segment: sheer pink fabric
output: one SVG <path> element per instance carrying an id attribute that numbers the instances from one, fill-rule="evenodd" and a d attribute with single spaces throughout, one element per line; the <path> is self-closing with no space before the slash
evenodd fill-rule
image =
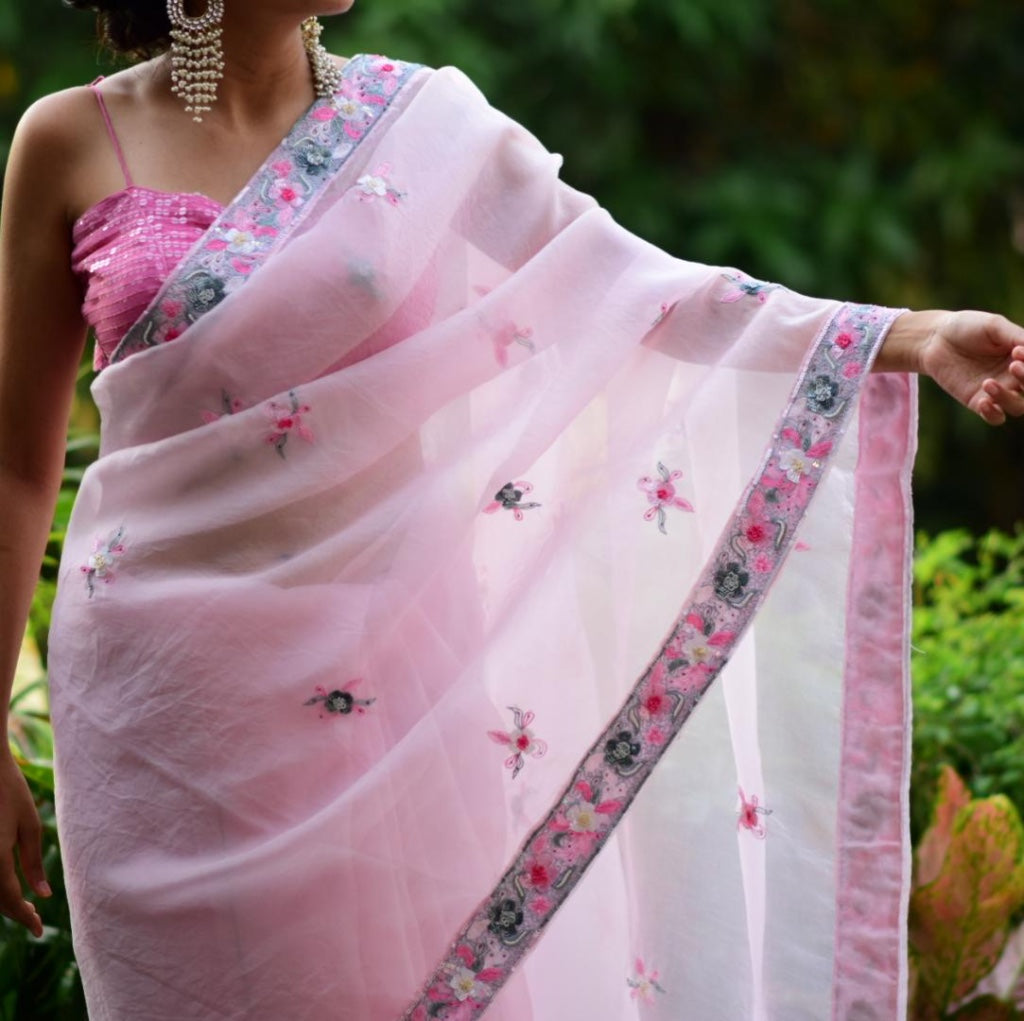
<path id="1" fill-rule="evenodd" d="M 255 274 L 176 338 L 105 369 L 94 389 L 104 422 L 102 457 L 85 479 L 66 546 L 51 651 L 62 838 L 80 962 L 93 1021 L 223 1019 L 392 1021 L 399 1017 L 663 640 L 763 453 L 805 353 L 839 309 L 726 271 L 677 261 L 621 230 L 591 201 L 557 182 L 558 160 L 490 107 L 461 75 L 448 69 L 414 78 L 290 237 Z M 906 722 L 903 644 L 913 393 L 907 379 L 878 376 L 821 486 L 794 553 L 751 632 L 536 951 L 489 1008 L 492 1019 L 887 1019 L 898 1016 L 902 1001 Z M 459 1018 L 487 978 L 466 968 L 437 1017 Z M 576 831 L 600 828 L 599 805 Z"/>

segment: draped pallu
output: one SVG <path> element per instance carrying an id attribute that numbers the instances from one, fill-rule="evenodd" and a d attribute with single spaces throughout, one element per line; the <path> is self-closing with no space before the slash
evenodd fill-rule
<path id="1" fill-rule="evenodd" d="M 93 1021 L 215 1019 L 577 1019 L 893 1019 L 903 1013 L 908 718 L 904 642 L 914 391 L 907 377 L 867 375 L 894 311 L 808 299 L 736 272 L 678 261 L 620 229 L 592 200 L 558 182 L 558 159 L 486 103 L 461 74 L 361 56 L 349 64 L 338 96 L 316 104 L 176 270 L 93 388 L 103 419 L 101 459 L 86 474 L 66 543 L 51 648 L 61 833 L 80 964 Z"/>

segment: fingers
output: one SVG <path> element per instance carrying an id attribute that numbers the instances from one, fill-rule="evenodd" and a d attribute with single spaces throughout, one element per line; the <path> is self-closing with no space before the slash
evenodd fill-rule
<path id="1" fill-rule="evenodd" d="M 982 386 L 982 395 L 978 403 L 978 412 L 985 421 L 993 425 L 1002 425 L 1008 417 L 1020 417 L 1024 415 L 1024 365 L 1017 371 L 1010 374 L 1005 382 L 995 379 L 987 379 Z M 1021 383 L 1018 383 L 1018 371 L 1021 375 Z"/>
<path id="2" fill-rule="evenodd" d="M 43 933 L 42 921 L 34 905 L 23 897 L 20 883 L 16 874 L 12 857 L 9 853 L 0 864 L 0 912 L 14 921 L 24 926 L 36 937 L 41 937 Z"/>
<path id="3" fill-rule="evenodd" d="M 47 898 L 53 894 L 46 878 L 42 856 L 42 828 L 37 815 L 33 813 L 29 821 L 19 829 L 18 854 L 23 875 L 37 895 Z"/>

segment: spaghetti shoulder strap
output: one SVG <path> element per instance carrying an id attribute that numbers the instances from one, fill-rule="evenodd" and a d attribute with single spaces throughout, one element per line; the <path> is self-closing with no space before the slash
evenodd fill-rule
<path id="1" fill-rule="evenodd" d="M 93 81 L 89 86 L 96 98 L 110 139 L 124 176 L 126 187 L 133 187 L 133 181 L 120 143 L 114 128 L 106 103 L 98 86 L 103 80 L 102 76 Z"/>

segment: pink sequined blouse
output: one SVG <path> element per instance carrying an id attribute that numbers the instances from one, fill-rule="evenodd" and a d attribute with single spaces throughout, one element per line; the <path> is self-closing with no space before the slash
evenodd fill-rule
<path id="1" fill-rule="evenodd" d="M 223 208 L 214 200 L 198 193 L 180 194 L 157 191 L 134 184 L 97 82 L 92 86 L 125 178 L 125 187 L 89 208 L 72 227 L 72 269 L 81 281 L 84 295 L 83 316 L 96 335 L 95 368 L 104 368 L 124 335 L 149 305 L 170 273 L 213 223 Z"/>

